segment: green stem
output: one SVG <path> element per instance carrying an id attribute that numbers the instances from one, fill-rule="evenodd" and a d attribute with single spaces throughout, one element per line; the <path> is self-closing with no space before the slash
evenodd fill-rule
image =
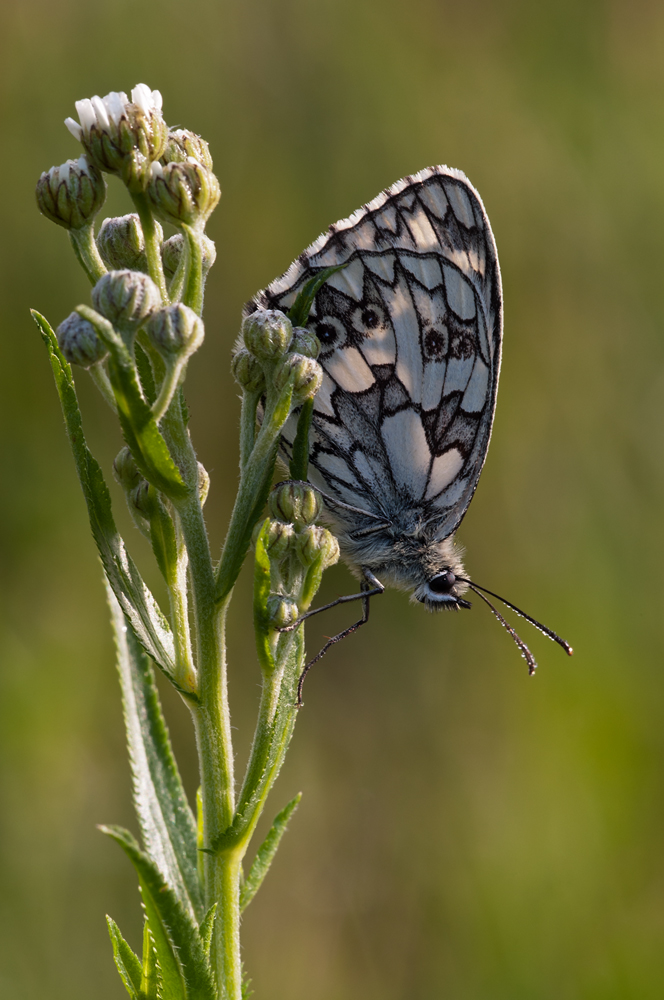
<path id="1" fill-rule="evenodd" d="M 240 469 L 243 471 L 251 454 L 255 442 L 256 432 L 256 414 L 261 392 L 252 392 L 244 390 L 242 398 L 240 429 Z"/>
<path id="2" fill-rule="evenodd" d="M 168 409 L 175 393 L 177 390 L 183 368 L 186 363 L 186 359 L 182 359 L 179 363 L 177 361 L 167 367 L 160 389 L 159 394 L 152 407 L 152 412 L 157 423 L 159 423 Z"/>
<path id="3" fill-rule="evenodd" d="M 93 286 L 102 276 L 107 273 L 107 269 L 100 255 L 95 241 L 92 223 L 80 229 L 69 231 L 70 239 L 75 255 Z"/>
<path id="4" fill-rule="evenodd" d="M 179 559 L 175 575 L 168 583 L 172 630 L 174 638 L 175 654 L 175 679 L 182 691 L 197 692 L 197 677 L 193 659 L 189 623 L 187 593 L 187 555 L 183 553 Z"/>
<path id="5" fill-rule="evenodd" d="M 158 233 L 147 194 L 140 192 L 132 192 L 131 196 L 140 219 L 144 238 L 149 275 L 159 288 L 163 304 L 169 305 L 170 301 L 161 258 L 161 246 Z"/>
<path id="6" fill-rule="evenodd" d="M 114 412 L 117 413 L 117 407 L 115 398 L 108 374 L 101 363 L 97 363 L 88 369 L 91 378 L 99 390 L 104 399 Z"/>
<path id="7" fill-rule="evenodd" d="M 280 432 L 290 411 L 292 388 L 289 387 L 272 405 L 268 402 L 260 431 L 257 435 L 253 449 L 241 476 L 240 484 L 217 572 L 217 599 L 222 602 L 233 588 L 249 545 L 255 520 L 266 501 L 275 461 Z"/>
<path id="8" fill-rule="evenodd" d="M 187 271 L 182 298 L 182 302 L 194 310 L 198 315 L 202 314 L 204 289 L 203 274 L 203 261 L 201 239 L 201 233 L 186 225 L 182 225 L 182 230 L 186 240 L 187 262 Z"/>

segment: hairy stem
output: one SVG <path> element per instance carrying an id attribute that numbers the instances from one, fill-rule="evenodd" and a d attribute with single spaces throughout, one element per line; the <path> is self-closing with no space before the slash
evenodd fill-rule
<path id="1" fill-rule="evenodd" d="M 93 286 L 107 272 L 106 268 L 97 248 L 92 223 L 80 229 L 69 231 L 70 239 L 75 255 Z"/>
<path id="2" fill-rule="evenodd" d="M 145 193 L 133 192 L 131 196 L 141 222 L 145 244 L 149 275 L 159 288 L 163 304 L 169 305 L 170 301 L 162 264 L 160 243 L 148 197 Z"/>

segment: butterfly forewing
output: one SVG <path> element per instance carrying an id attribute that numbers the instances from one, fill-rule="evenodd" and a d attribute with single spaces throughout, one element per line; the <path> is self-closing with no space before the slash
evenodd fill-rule
<path id="1" fill-rule="evenodd" d="M 479 195 L 461 172 L 440 165 L 399 181 L 353 215 L 335 224 L 296 260 L 285 274 L 256 296 L 250 307 L 289 309 L 304 282 L 323 268 L 345 263 L 318 291 L 307 326 L 319 337 L 325 380 L 315 400 L 311 434 L 310 477 L 314 484 L 344 502 L 389 519 L 402 509 L 417 510 L 423 521 L 435 524 L 435 537 L 444 539 L 456 529 L 472 497 L 487 451 L 494 413 L 501 352 L 502 320 L 501 282 L 493 235 Z M 284 429 L 283 450 L 288 458 L 298 420 L 294 414 Z"/>

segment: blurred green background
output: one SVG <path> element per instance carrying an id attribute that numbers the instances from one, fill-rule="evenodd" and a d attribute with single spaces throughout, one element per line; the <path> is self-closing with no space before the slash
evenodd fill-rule
<path id="1" fill-rule="evenodd" d="M 662 673 L 664 441 L 664 8 L 651 0 L 345 0 L 89 1 L 13 0 L 0 9 L 2 133 L 2 260 L 0 674 L 0 996 L 4 1000 L 119 1000 L 125 994 L 112 962 L 103 916 L 109 911 L 138 948 L 141 918 L 134 876 L 121 852 L 94 829 L 100 821 L 134 826 L 110 636 L 100 576 L 45 354 L 27 309 L 35 305 L 56 323 L 89 294 L 62 231 L 37 214 L 32 191 L 39 172 L 79 152 L 62 123 L 77 99 L 145 82 L 163 92 L 168 124 L 188 126 L 209 139 L 224 195 L 209 228 L 220 254 L 208 287 L 206 345 L 190 366 L 188 389 L 195 440 L 213 481 L 207 511 L 217 547 L 236 483 L 238 403 L 227 360 L 244 300 L 278 274 L 324 229 L 404 174 L 441 161 L 463 169 L 481 192 L 495 232 L 504 277 L 506 330 L 503 374 L 493 441 L 479 490 L 461 530 L 469 573 L 559 630 L 576 648 L 573 660 L 521 623 L 541 666 L 535 680 L 487 609 L 435 618 L 394 592 L 374 603 L 371 624 L 312 673 L 291 754 L 271 800 L 272 815 L 300 789 L 305 795 L 268 880 L 244 921 L 244 955 L 258 1000 L 509 1000 L 650 1000 L 664 992 L 664 677 Z M 248 615 L 249 579 L 245 572 L 233 605 L 231 683 L 239 762 L 246 754 L 259 685 Z M 78 377 L 89 440 L 108 471 L 121 439 L 82 372 Z M 197 784 L 187 712 L 165 691 L 169 723 L 190 792 Z M 324 597 L 348 591 L 349 574 L 342 565 L 328 573 Z M 349 609 L 310 628 L 310 648 L 348 618 Z M 142 540 L 127 526 L 138 559 L 157 588 Z M 129 211 L 119 186 L 112 183 L 107 214 Z"/>

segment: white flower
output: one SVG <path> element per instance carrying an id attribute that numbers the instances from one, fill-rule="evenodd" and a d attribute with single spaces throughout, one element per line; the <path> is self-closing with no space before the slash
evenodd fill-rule
<path id="1" fill-rule="evenodd" d="M 111 92 L 102 98 L 98 96 L 75 102 L 80 122 L 68 117 L 65 124 L 73 136 L 82 143 L 93 165 L 103 171 L 121 175 L 132 191 L 144 190 L 150 164 L 162 155 L 166 144 L 168 130 L 161 113 L 162 99 L 159 91 L 152 91 L 144 84 L 138 84 L 131 92 L 131 101 L 124 92 Z"/>
<path id="2" fill-rule="evenodd" d="M 83 137 L 88 135 L 95 126 L 101 131 L 109 131 L 111 125 L 118 126 L 122 118 L 127 116 L 128 106 L 132 104 L 138 107 L 146 117 L 161 115 L 162 103 L 162 95 L 158 90 L 151 91 L 147 85 L 139 84 L 133 88 L 130 101 L 125 92 L 111 92 L 103 98 L 95 97 L 74 102 L 81 124 L 69 116 L 65 121 L 65 125 L 77 141 L 83 141 Z"/>

